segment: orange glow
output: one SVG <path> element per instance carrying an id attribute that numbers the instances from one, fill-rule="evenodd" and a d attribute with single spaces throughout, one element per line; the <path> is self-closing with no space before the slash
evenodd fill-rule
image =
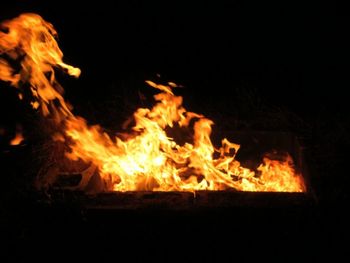
<path id="1" fill-rule="evenodd" d="M 21 132 L 17 132 L 14 138 L 10 141 L 10 145 L 18 145 L 24 140 L 23 136 Z"/>
<path id="2" fill-rule="evenodd" d="M 56 33 L 52 25 L 44 21 L 40 16 L 33 14 L 24 14 L 2 25 L 9 30 L 8 34 L 0 32 L 0 53 L 9 54 L 18 59 L 20 53 L 25 55 L 21 62 L 21 75 L 16 75 L 8 62 L 0 58 L 0 79 L 7 81 L 14 86 L 21 89 L 20 83 L 26 82 L 30 84 L 31 91 L 35 100 L 32 104 L 34 108 L 39 107 L 44 116 L 53 115 L 59 120 L 64 127 L 64 135 L 52 135 L 57 140 L 65 140 L 70 147 L 70 152 L 66 154 L 67 158 L 74 160 L 81 159 L 86 162 L 94 164 L 99 169 L 99 174 L 105 185 L 105 190 L 124 191 L 137 191 L 141 190 L 160 191 L 182 191 L 235 189 L 242 191 L 272 191 L 301 192 L 305 190 L 301 175 L 296 174 L 290 156 L 284 161 L 271 160 L 265 157 L 257 172 L 241 166 L 235 158 L 240 146 L 224 138 L 219 148 L 215 148 L 210 140 L 213 122 L 202 115 L 187 111 L 182 105 L 183 97 L 174 95 L 173 90 L 177 85 L 171 81 L 166 85 L 158 84 L 151 81 L 145 81 L 148 85 L 160 92 L 154 96 L 156 103 L 152 108 L 138 108 L 134 114 L 135 125 L 131 129 L 130 133 L 122 138 L 116 136 L 112 137 L 103 131 L 100 126 L 89 126 L 83 118 L 74 116 L 62 95 L 62 89 L 55 78 L 54 69 L 59 68 L 66 70 L 68 74 L 78 77 L 80 70 L 62 62 L 63 55 L 54 37 Z M 168 135 L 166 129 L 176 128 L 181 131 L 194 128 L 193 139 L 181 145 Z M 53 105 L 52 100 L 59 100 L 59 105 Z"/>

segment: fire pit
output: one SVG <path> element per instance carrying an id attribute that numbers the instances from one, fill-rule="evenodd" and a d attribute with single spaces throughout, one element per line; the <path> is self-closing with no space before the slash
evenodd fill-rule
<path id="1" fill-rule="evenodd" d="M 308 169 L 304 161 L 302 148 L 299 143 L 296 137 L 289 133 L 277 132 L 234 132 L 239 143 L 244 147 L 246 143 L 248 144 L 242 154 L 250 157 L 254 156 L 258 158 L 263 153 L 270 149 L 280 150 L 287 149 L 296 161 L 295 165 L 300 174 L 302 174 L 305 185 L 306 192 L 245 192 L 232 189 L 217 191 L 206 191 L 184 192 L 172 191 L 168 192 L 152 191 L 103 192 L 99 193 L 87 193 L 83 191 L 74 190 L 73 184 L 79 185 L 79 180 L 74 181 L 65 174 L 63 179 L 50 191 L 50 205 L 55 204 L 69 204 L 85 210 L 98 210 L 131 211 L 186 211 L 190 212 L 200 211 L 229 209 L 243 207 L 254 207 L 258 208 L 275 207 L 303 207 L 312 205 L 316 200 L 309 182 L 309 178 Z M 40 198 L 44 203 L 47 198 Z M 79 174 L 73 174 L 72 177 L 77 177 Z M 66 187 L 69 183 L 65 181 L 69 181 L 71 185 Z M 251 158 L 249 162 L 253 162 Z"/>
<path id="2" fill-rule="evenodd" d="M 271 203 L 273 192 L 286 192 L 280 197 L 295 201 L 304 198 L 310 190 L 307 180 L 307 174 L 300 147 L 296 138 L 289 134 L 257 133 L 221 132 L 223 137 L 218 147 L 211 140 L 211 136 L 213 121 L 200 114 L 188 111 L 182 106 L 183 98 L 174 94 L 178 85 L 172 82 L 158 84 L 152 81 L 145 82 L 160 93 L 154 95 L 155 105 L 151 108 L 140 108 L 136 110 L 131 121 L 126 122 L 123 131 L 114 135 L 108 134 L 98 125 L 90 126 L 85 119 L 74 115 L 69 104 L 65 100 L 62 94 L 63 90 L 55 78 L 55 69 L 60 69 L 75 77 L 80 76 L 80 70 L 63 62 L 63 55 L 54 37 L 56 32 L 53 26 L 35 14 L 25 14 L 1 24 L 5 31 L 0 32 L 0 51 L 3 56 L 0 61 L 0 78 L 18 89 L 19 100 L 29 90 L 32 96 L 31 106 L 40 112 L 49 125 L 53 126 L 52 140 L 66 149 L 61 153 L 59 165 L 48 173 L 43 173 L 38 179 L 38 184 L 42 189 L 65 193 L 72 192 L 77 201 L 88 207 L 112 207 L 118 209 L 162 208 L 173 209 L 200 209 L 204 207 L 229 207 L 233 205 L 249 205 L 252 199 L 260 199 L 263 204 Z M 68 160 L 71 164 L 69 169 L 65 170 L 58 166 Z M 78 172 L 72 172 L 72 167 L 79 166 L 77 162 L 84 165 Z M 235 144 L 225 138 L 235 136 Z M 79 195 L 79 190 L 85 194 Z"/>

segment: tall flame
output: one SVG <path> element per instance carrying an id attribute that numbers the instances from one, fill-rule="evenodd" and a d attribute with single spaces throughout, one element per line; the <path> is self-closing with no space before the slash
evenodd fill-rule
<path id="1" fill-rule="evenodd" d="M 0 24 L 4 32 L 0 32 L 0 55 L 5 54 L 10 62 L 0 58 L 0 78 L 5 81 L 9 81 L 11 85 L 22 90 L 26 84 L 29 84 L 34 100 L 32 104 L 34 108 L 41 107 L 41 111 L 46 117 L 50 112 L 49 107 L 54 107 L 60 115 L 72 115 L 69 107 L 62 96 L 63 89 L 56 80 L 54 68 L 60 68 L 66 70 L 68 74 L 77 77 L 81 74 L 79 69 L 66 64 L 62 61 L 63 54 L 54 38 L 57 34 L 52 24 L 45 21 L 37 14 L 23 14 L 18 17 Z M 13 64 L 20 63 L 20 71 L 16 72 Z M 58 107 L 53 103 L 54 99 L 60 103 Z"/>
<path id="2" fill-rule="evenodd" d="M 151 190 L 156 191 L 176 191 L 219 190 L 232 188 L 243 191 L 277 191 L 300 192 L 305 190 L 302 178 L 294 170 L 291 158 L 283 162 L 266 158 L 255 172 L 241 166 L 235 157 L 240 146 L 223 138 L 221 148 L 215 149 L 210 138 L 212 121 L 199 114 L 187 111 L 182 105 L 182 97 L 174 95 L 172 90 L 177 84 L 161 85 L 148 80 L 146 83 L 160 92 L 154 96 L 157 103 L 151 109 L 139 108 L 134 114 L 135 123 L 130 134 L 124 138 L 117 137 L 112 138 L 104 132 L 100 126 L 89 126 L 83 118 L 74 116 L 62 95 L 63 90 L 55 78 L 55 68 L 66 70 L 68 74 L 78 77 L 80 70 L 64 63 L 62 59 L 63 55 L 55 39 L 56 32 L 53 26 L 35 14 L 23 14 L 18 17 L 2 24 L 3 30 L 0 34 L 0 53 L 6 58 L 0 58 L 0 78 L 18 89 L 30 88 L 34 98 L 33 107 L 40 107 L 44 117 L 52 113 L 64 126 L 64 136 L 69 139 L 70 152 L 65 155 L 72 160 L 81 159 L 86 162 L 91 162 L 98 168 L 99 174 L 105 185 L 105 190 L 124 191 Z M 177 127 L 183 130 L 193 126 L 194 132 L 192 141 L 181 145 L 166 134 L 166 129 Z M 15 71 L 13 64 L 20 62 L 20 72 Z M 214 158 L 215 153 L 218 157 Z"/>

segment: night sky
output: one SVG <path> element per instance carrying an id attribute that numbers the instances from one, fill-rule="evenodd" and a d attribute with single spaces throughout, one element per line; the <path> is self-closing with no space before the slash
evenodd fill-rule
<path id="1" fill-rule="evenodd" d="M 279 1 L 266 3 L 262 1 L 202 1 L 196 4 L 190 4 L 183 1 L 90 1 L 80 5 L 64 1 L 15 1 L 10 5 L 2 6 L 0 13 L 1 20 L 13 17 L 23 12 L 34 12 L 41 15 L 55 26 L 59 35 L 59 43 L 64 53 L 67 62 L 82 68 L 83 73 L 79 82 L 67 84 L 68 99 L 74 100 L 81 96 L 88 98 L 103 98 L 122 93 L 121 83 L 131 90 L 141 88 L 143 79 L 152 79 L 157 73 L 161 74 L 163 82 L 169 80 L 185 85 L 187 90 L 196 102 L 209 97 L 221 100 L 233 100 L 231 91 L 239 88 L 256 90 L 259 96 L 271 103 L 284 106 L 305 115 L 313 115 L 319 106 L 331 104 L 330 110 L 337 112 L 344 109 L 341 104 L 347 101 L 341 93 L 347 82 L 346 77 L 349 68 L 346 35 L 346 18 L 342 6 L 336 3 L 293 1 Z"/>

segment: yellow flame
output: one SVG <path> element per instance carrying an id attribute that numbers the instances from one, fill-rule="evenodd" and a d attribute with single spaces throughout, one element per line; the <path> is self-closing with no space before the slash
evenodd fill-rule
<path id="1" fill-rule="evenodd" d="M 105 185 L 105 190 L 124 191 L 151 190 L 156 191 L 176 191 L 219 190 L 232 188 L 243 191 L 277 191 L 300 192 L 305 190 L 301 176 L 296 173 L 290 158 L 284 162 L 265 158 L 258 169 L 259 174 L 241 166 L 235 157 L 240 146 L 224 138 L 220 149 L 215 149 L 210 140 L 212 121 L 199 114 L 187 111 L 182 105 L 183 97 L 174 95 L 172 89 L 178 86 L 170 81 L 167 86 L 149 81 L 145 82 L 160 92 L 154 96 L 157 103 L 151 109 L 145 108 L 139 108 L 134 114 L 135 124 L 132 128 L 132 132 L 125 138 L 111 137 L 98 126 L 89 127 L 84 119 L 73 115 L 63 97 L 61 88 L 55 78 L 54 68 L 60 68 L 66 70 L 70 75 L 79 76 L 80 70 L 62 62 L 63 55 L 54 37 L 56 33 L 52 25 L 35 14 L 25 14 L 2 24 L 9 32 L 0 32 L 0 54 L 5 53 L 14 60 L 24 56 L 20 61 L 21 67 L 20 74 L 16 74 L 10 63 L 4 59 L 0 59 L 0 78 L 18 88 L 25 83 L 29 84 L 33 95 L 36 100 L 32 104 L 34 108 L 40 105 L 43 115 L 55 114 L 59 120 L 64 120 L 64 136 L 55 134 L 53 139 L 63 141 L 64 137 L 69 138 L 70 152 L 66 156 L 73 160 L 81 159 L 94 164 L 99 170 L 99 174 Z M 172 138 L 167 135 L 166 129 L 177 127 L 181 130 L 193 128 L 194 132 L 192 140 L 180 145 Z M 59 100 L 58 108 L 51 105 L 53 100 Z M 219 157 L 214 159 L 215 151 Z"/>
<path id="2" fill-rule="evenodd" d="M 230 142 L 226 138 L 222 140 L 222 146 L 216 151 L 221 155 L 217 158 L 213 158 L 215 150 L 210 139 L 212 121 L 198 114 L 186 111 L 182 105 L 182 97 L 175 96 L 171 90 L 170 86 L 166 86 L 147 81 L 148 84 L 162 92 L 154 96 L 157 102 L 152 109 L 140 108 L 134 113 L 135 125 L 132 129 L 134 133 L 124 140 L 118 137 L 112 138 L 102 131 L 102 127 L 97 126 L 89 127 L 83 118 L 69 119 L 66 123 L 66 133 L 72 140 L 71 151 L 67 156 L 73 160 L 80 159 L 93 163 L 99 168 L 100 174 L 106 184 L 106 189 L 118 191 L 133 191 L 142 190 L 167 191 L 221 190 L 231 188 L 244 191 L 286 191 L 290 192 L 303 191 L 303 185 L 301 177 L 296 175 L 290 158 L 284 162 L 264 158 L 264 163 L 259 167 L 260 175 L 240 165 L 235 156 L 240 146 Z M 190 119 L 194 119 L 194 130 L 193 141 L 180 145 L 167 135 L 164 129 L 177 125 L 183 129 L 189 128 Z"/>
<path id="3" fill-rule="evenodd" d="M 55 108 L 52 102 L 54 100 L 59 100 L 59 107 L 56 109 L 63 115 L 71 115 L 69 108 L 61 94 L 63 90 L 55 78 L 54 68 L 60 68 L 66 70 L 68 74 L 77 77 L 80 75 L 80 70 L 62 62 L 63 54 L 55 40 L 56 32 L 52 24 L 45 21 L 37 14 L 26 13 L 18 17 L 3 23 L 0 26 L 8 32 L 0 32 L 0 54 L 6 54 L 15 62 L 20 63 L 21 69 L 19 73 L 15 73 L 13 66 L 6 60 L 0 58 L 0 78 L 5 81 L 18 88 L 25 83 L 29 84 L 35 101 L 33 107 L 41 106 L 42 113 L 46 116 L 50 113 L 49 106 Z"/>

